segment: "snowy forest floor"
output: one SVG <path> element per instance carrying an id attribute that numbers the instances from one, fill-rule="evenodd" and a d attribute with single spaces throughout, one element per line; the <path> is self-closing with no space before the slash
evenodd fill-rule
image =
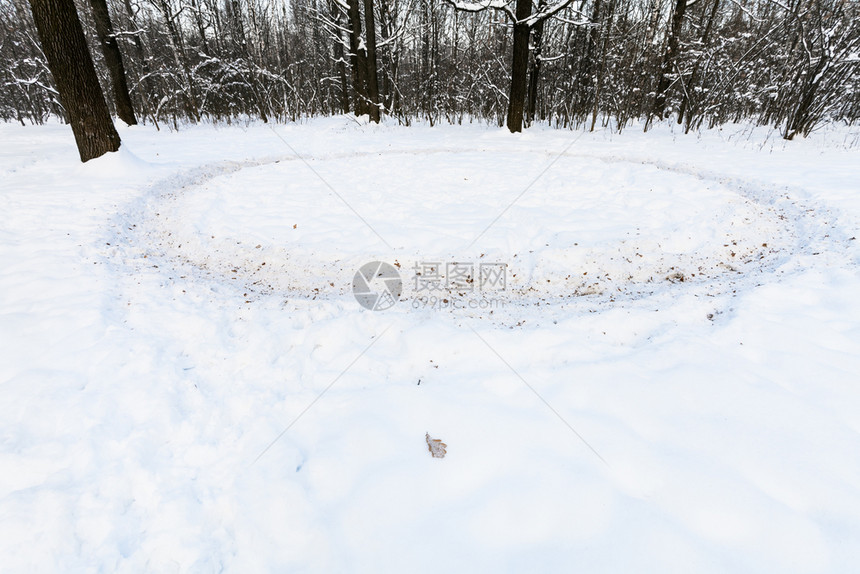
<path id="1" fill-rule="evenodd" d="M 685 136 L 666 124 L 650 132 L 586 133 L 534 128 L 521 135 L 479 126 L 364 126 L 343 116 L 299 125 L 120 129 L 124 144 L 119 153 L 80 165 L 69 127 L 0 125 L 0 568 L 6 572 L 847 572 L 860 563 L 860 150 L 857 130 L 830 128 L 794 143 L 741 125 Z M 375 259 L 396 265 L 402 281 L 402 300 L 383 312 L 365 310 L 352 294 L 354 273 Z M 424 433 L 447 442 L 447 457 L 431 458 Z M 481 263 L 504 274 L 506 284 L 479 282 Z M 474 274 L 464 283 L 445 287 L 444 279 L 465 268 Z M 425 269 L 435 265 L 445 273 L 438 290 Z"/>

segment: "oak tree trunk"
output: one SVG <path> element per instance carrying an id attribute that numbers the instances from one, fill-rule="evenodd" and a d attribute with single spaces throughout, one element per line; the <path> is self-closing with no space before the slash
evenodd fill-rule
<path id="1" fill-rule="evenodd" d="M 373 0 L 364 0 L 365 19 L 367 46 L 366 46 L 367 86 L 367 94 L 370 101 L 368 107 L 368 111 L 370 115 L 370 120 L 376 123 L 380 122 L 380 106 L 376 51 L 376 45 L 375 22 L 373 4 Z"/>
<path id="2" fill-rule="evenodd" d="M 361 41 L 361 18 L 358 0 L 348 0 L 348 14 L 350 33 L 350 56 L 355 94 L 355 114 L 359 116 L 369 113 L 368 98 L 366 87 L 366 77 L 367 69 L 365 48 Z"/>
<path id="3" fill-rule="evenodd" d="M 516 5 L 515 16 L 517 21 L 514 25 L 513 52 L 507 121 L 507 126 L 511 133 L 522 132 L 524 106 L 526 95 L 528 67 L 529 46 L 530 26 L 524 21 L 531 16 L 532 0 L 517 0 Z"/>
<path id="4" fill-rule="evenodd" d="M 336 64 L 340 82 L 340 109 L 343 114 L 349 114 L 349 92 L 344 55 L 344 49 L 341 30 L 343 26 L 341 18 L 341 11 L 334 0 L 331 0 L 329 10 L 336 25 L 336 38 L 333 44 L 334 57 Z"/>
<path id="5" fill-rule="evenodd" d="M 129 93 L 123 61 L 113 29 L 108 10 L 106 0 L 89 0 L 93 13 L 96 31 L 106 66 L 110 76 L 117 116 L 128 125 L 136 125 L 137 122 Z"/>
<path id="6" fill-rule="evenodd" d="M 533 42 L 534 47 L 531 68 L 529 75 L 527 126 L 531 126 L 535 119 L 536 112 L 537 96 L 540 75 L 542 62 L 541 56 L 542 52 L 542 43 L 545 20 L 541 19 L 534 27 Z M 539 10 L 543 8 L 545 4 L 545 0 L 540 0 L 539 6 Z"/>
<path id="7" fill-rule="evenodd" d="M 121 141 L 110 116 L 86 42 L 79 18 L 73 0 L 29 0 L 42 48 L 55 81 L 61 102 L 68 115 L 82 163 L 120 148 Z"/>
<path id="8" fill-rule="evenodd" d="M 687 5 L 687 0 L 677 0 L 673 11 L 667 46 L 659 73 L 658 83 L 652 113 L 662 120 L 665 114 L 666 102 L 666 93 L 670 85 L 669 75 L 670 75 L 674 66 L 679 48 L 679 38 L 685 12 Z"/>

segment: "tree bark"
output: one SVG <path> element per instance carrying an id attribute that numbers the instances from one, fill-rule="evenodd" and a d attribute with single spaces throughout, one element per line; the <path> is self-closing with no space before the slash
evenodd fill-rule
<path id="1" fill-rule="evenodd" d="M 93 11 L 95 26 L 104 59 L 110 76 L 117 116 L 128 125 L 136 125 L 137 123 L 129 92 L 122 56 L 117 43 L 110 18 L 106 0 L 89 0 Z"/>
<path id="2" fill-rule="evenodd" d="M 364 4 L 366 35 L 367 94 L 370 101 L 368 107 L 368 111 L 370 116 L 370 120 L 376 123 L 380 122 L 380 106 L 376 51 L 376 42 L 375 21 L 373 4 L 373 0 L 364 0 Z"/>
<path id="3" fill-rule="evenodd" d="M 365 48 L 361 41 L 361 18 L 358 0 L 348 0 L 348 15 L 350 27 L 350 55 L 352 67 L 354 87 L 356 95 L 355 100 L 355 113 L 359 116 L 369 113 L 368 98 L 366 87 L 366 77 L 367 69 Z"/>
<path id="4" fill-rule="evenodd" d="M 329 9 L 329 17 L 334 24 L 335 31 L 334 31 L 333 54 L 340 85 L 340 112 L 344 114 L 349 114 L 349 91 L 346 72 L 343 35 L 341 31 L 343 28 L 342 15 L 342 11 L 335 0 L 329 0 L 328 11 Z"/>
<path id="5" fill-rule="evenodd" d="M 338 30 L 336 40 L 334 44 L 334 55 L 337 62 L 337 70 L 339 75 L 341 92 L 340 97 L 340 106 L 342 114 L 348 114 L 349 110 L 349 94 L 343 46 L 341 42 L 340 32 Z"/>
<path id="6" fill-rule="evenodd" d="M 532 0 L 517 0 L 516 4 L 515 15 L 517 21 L 514 25 L 513 52 L 507 121 L 507 126 L 511 133 L 522 132 L 524 106 L 525 102 L 527 84 L 530 28 L 524 21 L 531 16 Z"/>
<path id="7" fill-rule="evenodd" d="M 541 58 L 542 50 L 542 43 L 545 20 L 541 19 L 534 27 L 533 42 L 534 46 L 531 69 L 529 75 L 528 106 L 527 117 L 527 126 L 531 126 L 535 118 L 538 86 L 542 62 Z M 545 0 L 540 0 L 539 5 L 539 10 L 543 8 L 545 4 Z"/>
<path id="8" fill-rule="evenodd" d="M 679 38 L 682 24 L 687 5 L 687 0 L 677 0 L 673 12 L 667 47 L 660 70 L 660 74 L 653 107 L 652 114 L 662 120 L 665 114 L 666 102 L 666 92 L 670 85 L 669 76 L 676 60 L 679 47 Z"/>
<path id="9" fill-rule="evenodd" d="M 82 163 L 109 152 L 117 151 L 122 143 L 111 119 L 86 42 L 77 11 L 72 0 L 29 0 L 42 47 L 59 93 L 61 102 L 68 115 Z"/>

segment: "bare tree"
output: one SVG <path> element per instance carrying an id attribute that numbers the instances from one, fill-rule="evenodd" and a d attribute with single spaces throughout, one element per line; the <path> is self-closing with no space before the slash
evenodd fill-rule
<path id="1" fill-rule="evenodd" d="M 513 25 L 513 41 L 510 86 L 508 93 L 508 107 L 506 124 L 509 130 L 514 133 L 522 131 L 525 101 L 527 90 L 529 43 L 532 28 L 558 13 L 571 4 L 572 0 L 560 0 L 550 3 L 542 3 L 537 12 L 532 13 L 532 0 L 515 0 L 515 6 L 512 11 L 509 0 L 487 0 L 476 2 L 463 2 L 456 0 L 446 0 L 448 4 L 461 11 L 476 13 L 489 9 L 498 10 L 505 14 Z"/>
<path id="2" fill-rule="evenodd" d="M 373 119 L 385 112 L 407 126 L 412 120 L 460 122 L 483 121 L 517 131 L 539 119 L 564 128 L 610 126 L 617 131 L 642 120 L 647 127 L 673 109 L 687 131 L 740 120 L 777 127 L 785 138 L 805 136 L 824 120 L 856 122 L 860 109 L 860 2 L 840 0 L 530 0 L 120 0 L 104 0 L 112 9 L 113 37 L 122 53 L 131 100 L 139 121 L 179 123 L 204 117 L 218 122 L 251 117 L 281 121 L 322 114 L 345 113 L 352 109 Z M 0 0 L 0 121 L 38 122 L 65 114 L 25 0 Z M 113 79 L 108 56 L 94 61 L 99 78 Z"/>

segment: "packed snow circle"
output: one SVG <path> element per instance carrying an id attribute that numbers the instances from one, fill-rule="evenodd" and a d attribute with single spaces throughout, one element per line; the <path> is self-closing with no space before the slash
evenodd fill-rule
<path id="1" fill-rule="evenodd" d="M 833 125 L 806 140 L 785 142 L 765 130 L 736 126 L 684 136 L 668 123 L 645 134 L 536 129 L 516 135 L 488 126 L 375 126 L 341 117 L 288 125 L 188 126 L 174 133 L 143 126 L 123 129 L 121 151 L 79 166 L 68 126 L 0 126 L 0 293 L 0 571 L 82 571 L 525 572 L 848 572 L 860 559 L 860 133 Z"/>
<path id="2" fill-rule="evenodd" d="M 427 308 L 427 298 L 452 301 L 447 310 L 484 310 L 487 318 L 496 310 L 452 303 L 460 298 L 471 301 L 480 280 L 480 265 L 503 264 L 506 288 L 492 291 L 494 301 L 503 295 L 505 306 L 570 304 L 572 299 L 599 294 L 577 304 L 600 307 L 621 298 L 655 293 L 663 282 L 692 284 L 713 295 L 736 285 L 741 275 L 772 272 L 778 263 L 802 247 L 807 214 L 790 200 L 762 199 L 756 184 L 664 166 L 659 163 L 567 153 L 547 157 L 546 152 L 430 148 L 315 157 L 296 156 L 246 164 L 215 164 L 180 179 L 159 184 L 160 195 L 135 230 L 140 248 L 169 261 L 176 274 L 199 272 L 233 281 L 255 295 L 276 294 L 286 298 L 343 298 L 351 284 L 343 280 L 368 260 L 391 261 L 412 284 L 413 308 Z M 500 191 L 525 165 L 538 165 L 550 159 L 554 169 L 521 201 L 515 200 L 497 221 Z M 338 185 L 347 185 L 353 202 L 369 215 L 344 222 L 341 211 L 354 209 L 317 172 L 348 174 L 358 163 L 363 175 Z M 445 270 L 455 264 L 467 270 L 465 282 L 449 282 Z M 427 289 L 426 268 L 431 263 L 438 265 L 438 289 Z M 492 222 L 482 233 L 476 233 L 476 223 Z"/>

